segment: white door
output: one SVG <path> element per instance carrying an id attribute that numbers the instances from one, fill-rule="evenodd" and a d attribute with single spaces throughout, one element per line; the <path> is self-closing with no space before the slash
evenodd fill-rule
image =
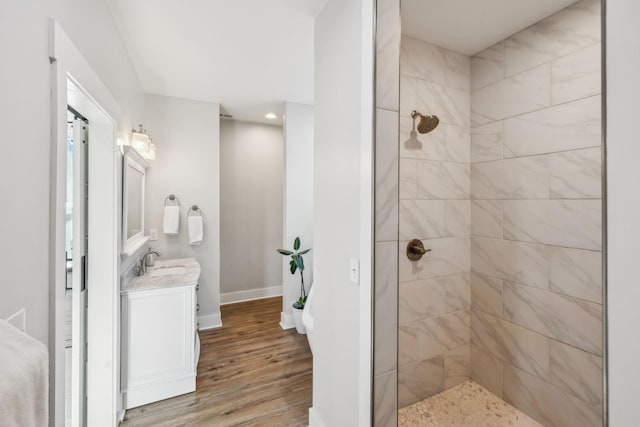
<path id="1" fill-rule="evenodd" d="M 72 276 L 72 349 L 71 424 L 74 427 L 86 427 L 86 407 L 87 397 L 86 393 L 87 337 L 87 264 L 88 230 L 87 226 L 88 218 L 88 182 L 87 178 L 88 154 L 88 124 L 80 119 L 75 119 L 73 123 L 73 208 L 72 219 L 73 223 Z"/>

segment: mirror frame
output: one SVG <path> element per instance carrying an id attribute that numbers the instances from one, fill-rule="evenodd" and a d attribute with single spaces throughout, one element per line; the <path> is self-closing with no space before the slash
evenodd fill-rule
<path id="1" fill-rule="evenodd" d="M 146 170 L 150 165 L 134 147 L 125 145 L 124 149 L 122 179 L 122 236 L 123 248 L 122 255 L 130 256 L 134 253 L 149 240 L 149 237 L 144 235 L 145 198 L 146 182 Z M 127 237 L 128 228 L 128 183 L 129 167 L 134 168 L 142 174 L 141 205 L 141 231 L 130 237 Z"/>

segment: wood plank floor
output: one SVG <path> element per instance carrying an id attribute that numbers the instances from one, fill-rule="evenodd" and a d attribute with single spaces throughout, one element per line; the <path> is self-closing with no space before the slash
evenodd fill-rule
<path id="1" fill-rule="evenodd" d="M 308 410 L 312 403 L 312 356 L 305 336 L 297 334 L 294 329 L 282 330 L 279 324 L 282 301 L 280 297 L 221 306 L 223 328 L 200 332 L 201 346 L 196 392 L 128 410 L 121 426 L 164 426 L 168 427 L 189 426 L 262 426 L 285 427 L 308 426 Z"/>

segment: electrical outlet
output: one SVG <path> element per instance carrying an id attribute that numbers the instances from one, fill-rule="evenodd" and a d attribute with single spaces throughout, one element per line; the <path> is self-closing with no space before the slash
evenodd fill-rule
<path id="1" fill-rule="evenodd" d="M 359 260 L 351 257 L 350 262 L 350 281 L 356 284 L 359 284 Z"/>
<path id="2" fill-rule="evenodd" d="M 158 233 L 157 229 L 153 228 L 149 230 L 149 240 L 152 241 L 157 241 L 158 239 Z"/>

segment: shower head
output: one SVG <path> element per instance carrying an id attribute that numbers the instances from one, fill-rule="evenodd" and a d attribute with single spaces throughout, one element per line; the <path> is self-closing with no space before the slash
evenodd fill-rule
<path id="1" fill-rule="evenodd" d="M 414 120 L 414 131 L 415 129 L 415 122 L 416 118 L 420 118 L 418 125 L 418 132 L 422 134 L 428 133 L 434 130 L 438 126 L 439 122 L 439 118 L 434 115 L 431 116 L 423 115 L 418 112 L 413 110 L 410 117 Z"/>

